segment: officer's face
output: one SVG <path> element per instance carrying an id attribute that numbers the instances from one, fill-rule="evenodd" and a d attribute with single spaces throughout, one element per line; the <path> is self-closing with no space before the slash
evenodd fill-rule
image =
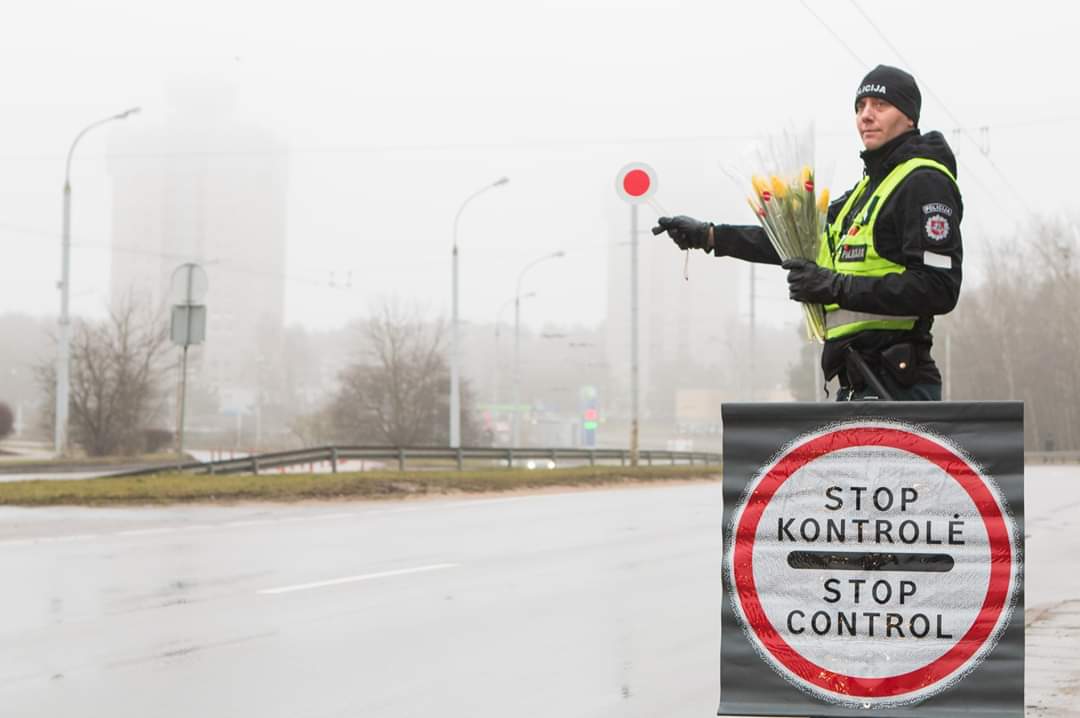
<path id="1" fill-rule="evenodd" d="M 866 97 L 859 100 L 856 105 L 856 126 L 864 145 L 867 150 L 874 150 L 913 127 L 915 123 L 892 104 L 882 99 L 873 97 Z"/>

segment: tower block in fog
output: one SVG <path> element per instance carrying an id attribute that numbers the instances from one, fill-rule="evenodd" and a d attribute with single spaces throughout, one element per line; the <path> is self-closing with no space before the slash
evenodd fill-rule
<path id="1" fill-rule="evenodd" d="M 243 414 L 256 411 L 262 367 L 275 355 L 281 342 L 284 309 L 288 164 L 285 148 L 268 133 L 243 121 L 234 110 L 232 89 L 174 90 L 169 108 L 155 118 L 150 112 L 138 130 L 115 137 L 109 148 L 109 168 L 113 184 L 111 302 L 114 307 L 130 297 L 158 308 L 168 303 L 169 277 L 180 264 L 193 261 L 205 267 L 214 294 L 209 299 L 206 344 L 192 366 L 192 376 L 218 394 L 221 410 Z"/>
<path id="2" fill-rule="evenodd" d="M 670 241 L 653 236 L 648 228 L 655 223 L 654 210 L 643 205 L 639 225 L 639 323 L 640 393 L 643 448 L 664 448 L 664 442 L 674 438 L 677 424 L 686 420 L 699 421 L 700 417 L 679 417 L 678 407 L 687 403 L 680 397 L 701 395 L 705 391 L 719 394 L 740 381 L 739 347 L 740 275 L 736 270 L 703 256 L 691 257 L 688 280 L 683 277 L 683 257 L 671 253 Z M 631 319 L 629 306 L 631 257 L 625 208 L 613 202 L 608 216 L 606 347 L 611 376 L 621 387 L 628 387 L 631 350 Z M 604 407 L 609 419 L 628 414 L 629 403 L 624 407 L 608 404 Z"/>

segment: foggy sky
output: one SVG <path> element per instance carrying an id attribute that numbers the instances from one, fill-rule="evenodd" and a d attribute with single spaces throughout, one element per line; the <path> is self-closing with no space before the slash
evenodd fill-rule
<path id="1" fill-rule="evenodd" d="M 72 313 L 101 316 L 109 294 L 110 186 L 105 157 L 109 136 L 137 123 L 165 123 L 177 87 L 232 87 L 237 120 L 277 135 L 289 153 L 287 320 L 321 328 L 338 326 L 386 294 L 415 299 L 435 313 L 449 314 L 452 218 L 466 196 L 504 174 L 512 182 L 471 202 L 460 222 L 463 319 L 491 323 L 495 308 L 513 295 L 517 273 L 530 259 L 562 248 L 568 257 L 530 272 L 528 290 L 538 291 L 523 320 L 531 324 L 602 321 L 606 311 L 606 257 L 612 221 L 627 212 L 612 190 L 615 171 L 630 160 L 648 162 L 660 175 L 658 199 L 667 210 L 719 221 L 751 223 L 748 209 L 722 170 L 762 131 L 813 122 L 818 131 L 818 163 L 835 195 L 855 183 L 861 168 L 853 122 L 852 93 L 864 73 L 877 62 L 906 66 L 923 89 L 922 130 L 942 129 L 959 155 L 968 277 L 978 278 L 980 247 L 994 235 L 1031 241 L 1029 213 L 1075 217 L 1080 93 L 1072 79 L 1075 9 L 1064 3 L 986 4 L 809 2 L 838 39 L 797 0 L 742 6 L 711 2 L 528 2 L 266 3 L 198 0 L 181 4 L 116 0 L 91 4 L 47 1 L 7 8 L 0 32 L 5 127 L 0 140 L 0 310 L 52 315 L 58 310 L 59 238 L 64 156 L 77 131 L 97 119 L 138 104 L 144 113 L 86 136 L 73 164 Z M 759 309 L 768 321 L 797 321 L 800 315 L 784 298 L 782 273 L 762 271 Z M 709 281 L 709 258 L 696 256 L 690 281 Z M 959 123 L 990 149 L 953 133 Z M 875 31 L 860 10 L 885 34 L 902 58 Z M 681 257 L 673 250 L 671 272 L 681 272 Z"/>

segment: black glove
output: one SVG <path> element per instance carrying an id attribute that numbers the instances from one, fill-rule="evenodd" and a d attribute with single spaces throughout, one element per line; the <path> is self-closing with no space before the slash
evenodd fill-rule
<path id="1" fill-rule="evenodd" d="M 708 222 L 703 222 L 687 216 L 680 215 L 675 217 L 661 217 L 657 220 L 659 226 L 652 228 L 652 233 L 656 235 L 666 231 L 678 247 L 683 250 L 694 248 L 709 250 L 712 246 L 709 235 L 713 225 Z"/>
<path id="2" fill-rule="evenodd" d="M 793 257 L 782 262 L 781 266 L 788 271 L 789 295 L 791 299 L 807 303 L 828 304 L 838 303 L 841 299 L 849 276 L 821 267 L 809 260 Z"/>

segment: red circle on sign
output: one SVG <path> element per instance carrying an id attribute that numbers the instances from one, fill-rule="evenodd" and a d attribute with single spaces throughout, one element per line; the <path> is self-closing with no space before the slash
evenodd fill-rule
<path id="1" fill-rule="evenodd" d="M 633 197 L 639 197 L 647 193 L 651 184 L 651 179 L 646 171 L 639 169 L 633 169 L 624 176 L 623 181 L 623 188 L 627 194 Z"/>
<path id="2" fill-rule="evenodd" d="M 773 658 L 803 680 L 833 694 L 839 692 L 855 698 L 884 698 L 900 696 L 924 688 L 948 677 L 975 655 L 994 634 L 999 619 L 1009 602 L 1014 559 L 1007 522 L 995 497 L 981 476 L 964 460 L 944 446 L 914 433 L 887 427 L 852 427 L 818 436 L 794 448 L 773 465 L 757 484 L 744 503 L 735 531 L 732 570 L 742 612 L 747 624 Z M 967 632 L 945 654 L 922 668 L 902 674 L 882 677 L 865 677 L 844 675 L 818 665 L 802 656 L 779 633 L 769 620 L 758 596 L 753 573 L 753 550 L 758 524 L 766 507 L 782 484 L 799 468 L 827 454 L 843 449 L 867 445 L 893 448 L 914 454 L 937 466 L 961 486 L 977 507 L 988 533 L 991 567 L 987 591 L 978 615 Z"/>

